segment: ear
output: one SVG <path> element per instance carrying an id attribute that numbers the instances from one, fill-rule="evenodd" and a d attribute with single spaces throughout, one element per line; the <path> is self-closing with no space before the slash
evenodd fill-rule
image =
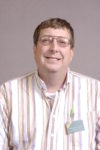
<path id="1" fill-rule="evenodd" d="M 33 45 L 33 52 L 35 56 L 36 50 L 36 45 Z"/>
<path id="2" fill-rule="evenodd" d="M 72 48 L 70 49 L 71 53 L 71 61 L 73 59 L 74 53 L 74 48 Z"/>

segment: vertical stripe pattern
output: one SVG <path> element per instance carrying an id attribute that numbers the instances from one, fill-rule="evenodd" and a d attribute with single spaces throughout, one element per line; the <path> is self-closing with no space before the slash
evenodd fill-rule
<path id="1" fill-rule="evenodd" d="M 19 78 L 9 81 L 0 86 L 0 150 L 9 150 L 7 149 L 16 150 L 95 150 L 95 149 L 99 150 L 100 140 L 100 82 L 96 80 L 69 70 L 68 73 L 68 78 L 65 82 L 64 86 L 60 90 L 56 92 L 55 97 L 53 100 L 53 105 L 51 110 L 50 108 L 50 104 L 47 97 L 46 92 L 46 86 L 44 82 L 39 78 L 37 71 Z M 73 107 L 74 113 L 73 121 L 82 120 L 84 125 L 84 130 L 82 131 L 72 133 L 68 134 L 66 127 L 66 123 L 70 120 L 70 112 Z"/>

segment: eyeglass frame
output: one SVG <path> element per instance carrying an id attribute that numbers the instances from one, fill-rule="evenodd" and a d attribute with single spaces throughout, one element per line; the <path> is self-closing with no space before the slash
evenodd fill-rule
<path id="1" fill-rule="evenodd" d="M 60 47 L 68 47 L 70 45 L 70 40 L 67 37 L 62 37 L 62 36 L 43 35 L 39 37 L 38 41 L 40 41 L 41 44 L 45 46 L 51 45 L 53 43 L 54 39 L 56 39 L 56 41 L 57 43 Z M 50 41 L 48 41 L 49 43 L 44 44 L 42 40 L 43 37 L 46 37 L 50 39 Z M 67 45 L 63 45 L 64 43 L 59 43 L 59 41 L 61 37 L 62 39 L 67 40 L 66 42 Z M 51 39 L 50 38 L 51 38 Z"/>

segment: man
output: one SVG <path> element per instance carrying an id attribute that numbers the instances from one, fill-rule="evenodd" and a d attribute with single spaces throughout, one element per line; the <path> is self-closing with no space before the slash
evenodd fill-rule
<path id="1" fill-rule="evenodd" d="M 69 23 L 65 20 L 58 18 L 53 18 L 44 21 L 37 27 L 33 35 L 34 43 L 33 49 L 36 62 L 37 66 L 37 70 L 31 73 L 24 76 L 7 82 L 1 85 L 0 96 L 0 149 L 3 150 L 9 149 L 20 150 L 78 150 L 91 150 L 100 149 L 100 142 L 99 138 L 100 124 L 99 118 L 100 104 L 100 82 L 94 79 L 82 75 L 74 72 L 69 69 L 69 66 L 74 54 L 74 34 L 73 29 Z"/>

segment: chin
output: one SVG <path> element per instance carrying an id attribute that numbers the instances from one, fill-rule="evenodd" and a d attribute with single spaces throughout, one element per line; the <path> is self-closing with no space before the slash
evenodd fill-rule
<path id="1" fill-rule="evenodd" d="M 55 73 L 59 71 L 58 69 L 49 69 L 51 68 L 47 69 L 47 71 L 51 73 Z"/>

